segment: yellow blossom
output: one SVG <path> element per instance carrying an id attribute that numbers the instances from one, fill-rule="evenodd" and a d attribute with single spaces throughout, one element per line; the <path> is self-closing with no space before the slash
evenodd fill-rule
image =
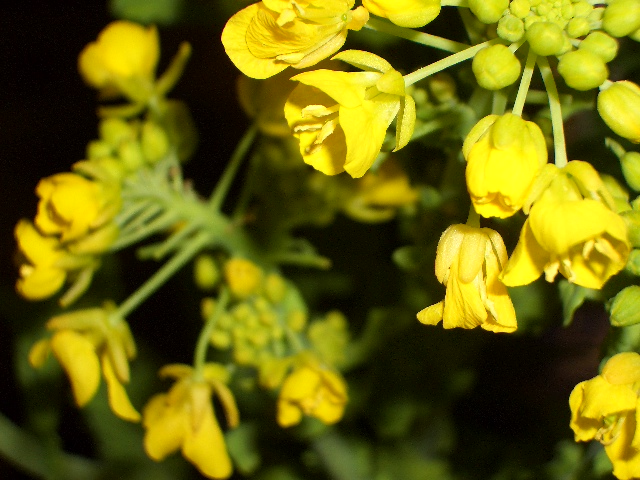
<path id="1" fill-rule="evenodd" d="M 575 284 L 594 289 L 600 289 L 606 281 L 624 267 L 631 248 L 627 235 L 627 228 L 623 219 L 613 209 L 615 204 L 604 184 L 593 168 L 584 162 L 571 161 L 562 170 L 550 165 L 540 177 L 542 187 L 535 186 L 533 191 L 542 190 L 529 212 L 529 216 L 521 231 L 518 243 L 502 274 L 502 281 L 509 286 L 525 285 L 535 280 L 544 272 L 547 281 L 552 282 L 559 273 Z"/>
<path id="2" fill-rule="evenodd" d="M 419 28 L 429 23 L 437 17 L 441 9 L 440 0 L 363 0 L 363 6 L 372 14 L 389 19 L 393 23 L 400 26 L 410 28 Z"/>
<path id="3" fill-rule="evenodd" d="M 413 204 L 418 200 L 418 193 L 410 184 L 408 177 L 397 162 L 391 158 L 386 160 L 376 173 L 368 172 L 355 184 L 355 190 L 346 200 L 343 207 L 345 213 L 354 219 L 365 222 L 376 222 L 385 221 L 393 218 L 400 207 Z"/>
<path id="4" fill-rule="evenodd" d="M 268 78 L 291 66 L 295 68 L 304 68 L 314 65 L 338 51 L 345 42 L 348 30 L 360 30 L 368 20 L 368 12 L 362 6 L 352 10 L 355 0 L 265 0 L 249 6 L 235 14 L 227 23 L 222 33 L 222 40 L 226 53 L 239 70 L 249 77 L 260 79 Z"/>
<path id="5" fill-rule="evenodd" d="M 294 369 L 285 379 L 281 389 L 277 404 L 277 419 L 279 426 L 288 427 L 298 424 L 301 420 L 303 415 L 311 416 L 316 418 L 327 425 L 336 423 L 342 418 L 345 406 L 348 400 L 346 384 L 340 374 L 322 364 L 316 359 L 310 356 L 302 355 L 298 357 L 298 364 Z"/>
<path id="6" fill-rule="evenodd" d="M 291 78 L 301 83 L 292 93 L 285 105 L 285 116 L 294 135 L 300 140 L 300 151 L 305 162 L 327 175 L 334 175 L 346 170 L 353 178 L 360 178 L 370 168 L 381 149 L 388 127 L 397 115 L 396 138 L 396 151 L 405 146 L 411 138 L 415 121 L 415 104 L 411 96 L 406 94 L 404 80 L 401 74 L 392 68 L 386 60 L 367 52 L 348 50 L 333 57 L 362 68 L 368 71 L 350 73 L 327 70 L 318 70 L 299 74 Z"/>
<path id="7" fill-rule="evenodd" d="M 175 364 L 165 366 L 160 372 L 161 377 L 170 377 L 177 380 L 167 393 L 159 394 L 152 397 L 143 410 L 144 448 L 149 457 L 156 461 L 160 461 L 176 450 L 181 449 L 183 456 L 197 468 L 204 477 L 216 479 L 228 478 L 232 473 L 232 464 L 227 451 L 223 435 L 215 415 L 211 399 L 213 392 L 217 395 L 223 407 L 229 425 L 234 428 L 238 422 L 238 411 L 231 392 L 225 384 L 228 376 L 223 366 L 216 364 L 205 364 L 203 375 L 196 375 L 194 369 L 187 365 Z"/>
<path id="8" fill-rule="evenodd" d="M 261 269 L 251 261 L 240 258 L 232 258 L 225 263 L 224 270 L 225 280 L 232 294 L 239 298 L 245 298 L 258 292 L 262 282 L 263 273 Z"/>
<path id="9" fill-rule="evenodd" d="M 73 241 L 102 226 L 111 221 L 120 208 L 121 200 L 118 184 L 101 182 L 88 179 L 74 173 L 60 173 L 40 180 L 36 188 L 36 193 L 40 199 L 38 206 L 38 212 L 35 218 L 35 224 L 42 233 L 59 235 L 62 242 Z"/>
<path id="10" fill-rule="evenodd" d="M 55 331 L 50 339 L 44 339 L 34 344 L 29 354 L 29 360 L 32 366 L 37 368 L 43 365 L 51 351 L 69 377 L 75 401 L 79 407 L 85 406 L 96 394 L 100 384 L 100 370 L 107 384 L 109 405 L 116 415 L 125 420 L 136 422 L 140 419 L 140 415 L 131 404 L 123 385 L 130 381 L 129 361 L 135 357 L 136 349 L 133 337 L 125 320 L 110 315 L 109 308 L 93 308 L 64 314 L 51 318 L 47 324 L 47 329 Z"/>
<path id="11" fill-rule="evenodd" d="M 517 327 L 515 311 L 506 288 L 498 277 L 507 259 L 507 252 L 502 239 L 496 231 L 486 228 L 478 228 L 467 225 L 457 224 L 447 228 L 440 238 L 437 249 L 435 270 L 437 279 L 446 286 L 445 300 L 421 310 L 417 315 L 420 322 L 434 326 L 442 320 L 444 328 L 473 328 L 479 326 L 486 330 L 497 332 L 514 332 Z"/>
<path id="12" fill-rule="evenodd" d="M 159 41 L 156 27 L 146 27 L 127 21 L 114 21 L 105 27 L 98 36 L 97 40 L 88 44 L 81 52 L 78 59 L 78 68 L 86 83 L 108 93 L 123 93 L 135 100 L 141 100 L 150 93 L 153 83 L 155 70 L 159 57 Z"/>
<path id="13" fill-rule="evenodd" d="M 640 384 L 640 354 L 633 352 L 624 352 L 611 357 L 604 366 L 600 375 L 576 385 L 570 396 L 571 419 L 570 426 L 574 432 L 576 441 L 598 440 L 604 445 L 605 451 L 613 465 L 613 473 L 619 480 L 628 480 L 640 478 L 640 434 L 637 430 L 637 419 L 639 402 L 638 391 Z"/>
<path id="14" fill-rule="evenodd" d="M 538 171 L 547 161 L 547 151 L 544 137 L 540 129 L 535 123 L 526 121 L 515 115 L 508 113 L 501 116 L 489 115 L 476 124 L 465 140 L 463 147 L 463 153 L 467 161 L 466 174 L 466 182 L 472 201 L 477 212 L 484 217 L 492 217 L 505 218 L 511 216 L 521 208 Z"/>

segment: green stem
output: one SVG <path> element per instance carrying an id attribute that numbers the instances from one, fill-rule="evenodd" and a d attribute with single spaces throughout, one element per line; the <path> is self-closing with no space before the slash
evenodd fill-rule
<path id="1" fill-rule="evenodd" d="M 411 85 L 429 76 L 446 69 L 461 62 L 474 57 L 477 52 L 488 46 L 498 43 L 501 39 L 494 39 L 465 49 L 447 57 L 404 76 L 405 86 Z"/>
<path id="2" fill-rule="evenodd" d="M 517 94 L 512 111 L 514 115 L 521 116 L 526 100 L 536 62 L 537 56 L 533 50 L 529 49 L 527 58 Z"/>
<path id="3" fill-rule="evenodd" d="M 480 228 L 480 216 L 476 211 L 473 204 L 470 207 L 468 216 L 466 224 L 472 227 Z"/>
<path id="4" fill-rule="evenodd" d="M 555 165 L 562 169 L 567 163 L 567 157 L 562 114 L 560 101 L 555 81 L 550 67 L 546 57 L 541 56 L 536 60 L 541 73 L 545 87 L 548 93 L 550 110 L 553 130 L 554 143 Z"/>
<path id="5" fill-rule="evenodd" d="M 374 18 L 370 18 L 365 25 L 366 28 L 384 33 L 408 40 L 416 43 L 453 53 L 462 51 L 469 47 L 468 45 L 440 37 L 398 26 L 386 21 Z"/>
<path id="6" fill-rule="evenodd" d="M 211 235 L 207 233 L 203 232 L 194 237 L 185 247 L 168 261 L 151 277 L 119 306 L 112 316 L 115 318 L 125 318 L 150 296 L 155 292 L 170 278 L 207 245 L 211 242 Z"/>
<path id="7" fill-rule="evenodd" d="M 239 142 L 230 160 L 209 199 L 210 208 L 214 211 L 220 211 L 223 202 L 240 165 L 253 143 L 258 131 L 257 126 L 254 124 L 247 130 Z"/>
<path id="8" fill-rule="evenodd" d="M 206 322 L 199 335 L 194 354 L 194 376 L 197 381 L 203 379 L 203 371 L 206 360 L 206 356 L 212 333 L 219 319 L 226 309 L 230 298 L 227 288 L 222 287 L 215 306 L 214 311 L 206 320 Z"/>
<path id="9" fill-rule="evenodd" d="M 491 113 L 495 115 L 501 115 L 505 113 L 508 97 L 504 89 L 501 89 L 493 92 L 492 109 Z"/>

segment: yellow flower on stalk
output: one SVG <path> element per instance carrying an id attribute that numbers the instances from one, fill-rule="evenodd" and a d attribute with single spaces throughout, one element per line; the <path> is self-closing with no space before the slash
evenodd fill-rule
<path id="1" fill-rule="evenodd" d="M 78 407 L 82 407 L 92 400 L 99 388 L 101 370 L 107 385 L 109 405 L 116 415 L 125 420 L 136 422 L 140 419 L 140 415 L 131 404 L 124 387 L 130 381 L 129 361 L 136 356 L 136 346 L 128 325 L 124 319 L 112 316 L 110 307 L 81 310 L 56 316 L 48 321 L 46 327 L 54 332 L 51 338 L 38 341 L 32 347 L 29 354 L 29 362 L 35 368 L 41 367 L 52 352 L 65 371 L 70 381 L 75 401 Z"/>
<path id="2" fill-rule="evenodd" d="M 349 50 L 332 57 L 366 70 L 361 72 L 342 72 L 327 70 L 318 70 L 299 74 L 291 79 L 300 82 L 285 104 L 285 116 L 294 136 L 300 140 L 300 151 L 305 162 L 327 175 L 334 175 L 346 170 L 353 178 L 360 178 L 370 168 L 381 149 L 388 127 L 397 116 L 395 151 L 404 147 L 411 138 L 415 122 L 415 104 L 411 96 L 406 94 L 403 76 L 385 60 L 368 52 Z"/>
<path id="3" fill-rule="evenodd" d="M 296 359 L 297 363 L 293 370 L 285 379 L 280 392 L 277 404 L 277 419 L 279 426 L 288 427 L 298 424 L 304 415 L 311 416 L 316 418 L 327 425 L 336 423 L 342 418 L 346 404 L 348 400 L 346 383 L 339 373 L 322 364 L 314 356 L 302 354 Z"/>
<path id="4" fill-rule="evenodd" d="M 441 6 L 440 0 L 363 0 L 363 6 L 372 14 L 389 19 L 393 23 L 400 26 L 410 28 L 419 28 L 429 23 L 437 17 L 440 12 Z"/>
<path id="5" fill-rule="evenodd" d="M 631 249 L 624 220 L 612 208 L 616 207 L 606 187 L 593 168 L 585 162 L 571 161 L 562 170 L 550 164 L 539 177 L 541 186 L 535 186 L 534 190 L 541 188 L 541 192 L 529 212 L 529 216 L 522 229 L 518 243 L 502 274 L 502 281 L 509 286 L 517 286 L 531 283 L 544 273 L 547 281 L 552 282 L 559 272 L 571 282 L 587 288 L 600 289 L 608 279 L 624 267 Z"/>
<path id="6" fill-rule="evenodd" d="M 172 377 L 177 380 L 167 393 L 158 394 L 151 398 L 143 410 L 144 448 L 148 456 L 156 461 L 160 461 L 176 450 L 181 449 L 182 455 L 190 462 L 207 478 L 222 479 L 230 477 L 232 473 L 232 464 L 227 451 L 223 435 L 214 412 L 211 396 L 215 393 L 222 405 L 229 425 L 234 428 L 238 423 L 238 411 L 232 393 L 225 384 L 228 380 L 228 373 L 221 364 L 205 364 L 202 376 L 197 375 L 191 366 L 179 364 L 167 365 L 160 370 L 160 377 Z"/>
<path id="7" fill-rule="evenodd" d="M 637 429 L 637 416 L 639 412 L 640 366 L 640 354 L 633 352 L 624 352 L 611 357 L 606 363 L 600 375 L 576 385 L 569 398 L 571 413 L 570 426 L 574 433 L 576 441 L 590 441 L 595 439 L 603 444 L 606 453 L 613 465 L 613 473 L 619 480 L 628 480 L 640 478 L 640 433 Z"/>
<path id="8" fill-rule="evenodd" d="M 505 287 L 498 277 L 507 260 L 506 248 L 500 235 L 492 229 L 474 227 L 457 223 L 447 228 L 440 238 L 437 249 L 435 271 L 438 281 L 446 286 L 445 300 L 421 310 L 417 315 L 419 322 L 429 325 L 435 325 L 442 321 L 445 329 L 460 327 L 469 329 L 479 326 L 487 331 L 511 333 L 517 329 L 515 310 Z"/>
<path id="9" fill-rule="evenodd" d="M 120 188 L 118 184 L 91 180 L 74 173 L 60 173 L 40 180 L 36 188 L 36 193 L 40 198 L 35 223 L 39 230 L 48 235 L 60 235 L 61 242 L 67 242 L 76 240 L 111 221 L 119 210 L 121 205 Z"/>
<path id="10" fill-rule="evenodd" d="M 78 59 L 78 66 L 80 73 L 87 84 L 109 94 L 121 93 L 135 100 L 144 100 L 149 96 L 153 86 L 155 71 L 159 57 L 160 49 L 157 31 L 155 27 L 146 27 L 127 21 L 114 21 L 105 27 L 98 36 L 97 40 L 88 44 L 81 52 Z"/>
<path id="11" fill-rule="evenodd" d="M 271 77 L 290 66 L 299 69 L 314 65 L 338 51 L 345 42 L 348 30 L 360 30 L 368 20 L 368 12 L 362 6 L 352 10 L 355 0 L 265 0 L 249 6 L 235 14 L 226 24 L 221 37 L 226 53 L 239 70 L 249 77 L 260 79 Z"/>
<path id="12" fill-rule="evenodd" d="M 543 134 L 537 125 L 510 113 L 501 116 L 489 115 L 478 122 L 469 133 L 463 144 L 463 155 L 467 161 L 466 174 L 467 187 L 476 211 L 484 217 L 506 218 L 518 211 L 523 205 L 538 171 L 547 161 L 547 149 Z"/>

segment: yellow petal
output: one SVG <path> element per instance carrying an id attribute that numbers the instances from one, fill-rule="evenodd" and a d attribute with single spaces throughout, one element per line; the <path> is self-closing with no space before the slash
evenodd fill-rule
<path id="1" fill-rule="evenodd" d="M 488 237 L 482 230 L 478 229 L 466 228 L 466 229 L 459 252 L 458 275 L 459 280 L 464 283 L 470 283 L 475 279 L 482 268 L 485 261 L 485 253 L 487 249 Z"/>
<path id="2" fill-rule="evenodd" d="M 384 73 L 392 69 L 391 64 L 384 59 L 372 53 L 359 50 L 345 50 L 335 55 L 331 60 L 341 60 L 362 70 Z"/>
<path id="3" fill-rule="evenodd" d="M 607 445 L 605 445 L 605 450 L 613 466 L 613 475 L 620 480 L 632 480 L 640 477 L 640 452 L 631 446 L 632 439 L 637 428 L 636 420 L 634 413 L 623 416 L 624 420 L 621 425 L 617 438 Z"/>
<path id="4" fill-rule="evenodd" d="M 343 106 L 350 108 L 357 107 L 364 101 L 366 88 L 374 85 L 381 74 L 374 72 L 344 72 L 322 69 L 298 74 L 290 79 L 297 81 L 303 84 L 315 87 L 328 95 L 338 103 Z"/>
<path id="5" fill-rule="evenodd" d="M 580 413 L 587 418 L 597 419 L 624 412 L 635 410 L 638 394 L 628 385 L 613 385 L 609 383 L 601 376 L 597 376 L 584 384 L 584 398 Z"/>
<path id="6" fill-rule="evenodd" d="M 442 301 L 437 303 L 418 312 L 417 317 L 420 322 L 427 325 L 435 325 L 439 323 L 443 318 L 444 308 L 444 301 Z"/>
<path id="7" fill-rule="evenodd" d="M 51 340 L 51 349 L 57 359 L 66 372 L 71 384 L 76 404 L 80 407 L 84 406 L 93 398 L 97 391 L 100 383 L 100 366 L 98 358 L 95 352 L 93 343 L 84 336 L 73 331 L 63 330 L 54 334 Z"/>
<path id="8" fill-rule="evenodd" d="M 452 265 L 445 296 L 443 318 L 443 327 L 447 329 L 459 327 L 469 329 L 477 327 L 486 321 L 488 315 L 478 289 L 478 287 L 475 283 L 463 283 L 459 281 L 458 274 L 458 261 L 456 258 Z"/>
<path id="9" fill-rule="evenodd" d="M 600 427 L 602 427 L 603 423 L 601 419 L 595 419 L 584 417 L 581 412 L 584 399 L 584 388 L 587 381 L 580 383 L 574 387 L 569 399 L 569 404 L 571 412 L 570 428 L 574 431 L 575 441 L 589 441 L 594 439 Z"/>
<path id="10" fill-rule="evenodd" d="M 28 356 L 28 360 L 30 365 L 34 368 L 39 368 L 43 366 L 49 355 L 51 351 L 49 339 L 41 339 L 34 344 L 29 351 Z"/>
<path id="11" fill-rule="evenodd" d="M 612 356 L 606 363 L 602 370 L 601 374 L 606 381 L 613 385 L 632 384 L 640 381 L 640 354 L 633 352 L 625 352 Z"/>
<path id="12" fill-rule="evenodd" d="M 189 419 L 188 412 L 179 405 L 178 406 L 167 404 L 167 394 L 160 394 L 152 397 L 143 410 L 143 418 L 144 426 L 146 430 L 143 443 L 145 451 L 150 458 L 156 461 L 161 461 L 168 455 L 180 448 L 189 428 Z"/>
<path id="13" fill-rule="evenodd" d="M 363 6 L 368 10 L 375 15 L 387 18 L 395 24 L 403 27 L 412 28 L 419 28 L 429 23 L 437 17 L 440 11 L 440 0 L 363 0 Z"/>
<path id="14" fill-rule="evenodd" d="M 140 413 L 133 407 L 123 386 L 120 382 L 116 375 L 108 355 L 104 354 L 102 357 L 102 367 L 108 390 L 108 399 L 111 410 L 119 417 L 125 420 L 137 423 L 140 419 Z"/>
<path id="15" fill-rule="evenodd" d="M 549 258 L 549 254 L 543 249 L 537 241 L 529 225 L 529 220 L 528 218 L 522 228 L 519 240 L 515 249 L 500 276 L 503 283 L 508 286 L 517 286 L 529 284 L 540 277 Z"/>
<path id="16" fill-rule="evenodd" d="M 406 95 L 401 102 L 397 120 L 396 133 L 396 145 L 393 151 L 398 151 L 408 144 L 412 137 L 415 125 L 416 115 L 416 111 L 415 102 L 411 96 Z"/>
<path id="17" fill-rule="evenodd" d="M 16 281 L 16 289 L 20 295 L 29 300 L 39 300 L 47 298 L 56 293 L 64 284 L 66 277 L 66 271 L 54 268 L 35 268 L 24 264 L 20 269 L 22 277 Z"/>

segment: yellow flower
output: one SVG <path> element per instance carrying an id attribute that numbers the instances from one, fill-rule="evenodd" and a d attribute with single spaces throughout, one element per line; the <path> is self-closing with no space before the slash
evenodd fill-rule
<path id="1" fill-rule="evenodd" d="M 615 204 L 604 184 L 593 168 L 584 162 L 571 161 L 562 170 L 550 165 L 540 177 L 544 187 L 529 212 L 529 216 L 522 229 L 518 243 L 502 274 L 502 281 L 509 286 L 525 285 L 535 280 L 544 272 L 547 281 L 552 282 L 559 273 L 575 284 L 594 289 L 600 289 L 606 281 L 624 267 L 631 249 L 624 220 L 613 209 Z M 591 197 L 584 199 L 583 192 Z"/>
<path id="2" fill-rule="evenodd" d="M 336 55 L 333 59 L 338 59 L 367 70 L 362 72 L 340 72 L 328 70 L 318 70 L 299 74 L 291 78 L 301 83 L 292 93 L 285 105 L 285 117 L 294 134 L 300 141 L 300 151 L 305 162 L 327 175 L 334 175 L 346 170 L 353 178 L 360 178 L 370 168 L 381 149 L 388 127 L 397 115 L 396 140 L 396 151 L 405 146 L 411 138 L 415 122 L 415 104 L 411 96 L 406 95 L 403 77 L 386 60 L 367 52 L 349 50 Z"/>
<path id="3" fill-rule="evenodd" d="M 495 332 L 514 332 L 517 327 L 515 311 L 506 288 L 498 278 L 499 274 L 507 260 L 507 252 L 502 239 L 496 231 L 486 228 L 480 228 L 457 224 L 447 228 L 440 238 L 437 249 L 435 270 L 437 279 L 446 286 L 445 300 L 421 310 L 417 315 L 419 321 L 428 325 L 435 325 L 443 320 L 443 328 L 473 328 L 479 326 L 484 329 Z"/>
<path id="4" fill-rule="evenodd" d="M 505 218 L 511 216 L 521 208 L 538 171 L 547 161 L 547 151 L 544 137 L 540 129 L 535 123 L 526 121 L 515 115 L 508 113 L 501 116 L 489 115 L 476 124 L 466 138 L 463 147 L 463 153 L 467 161 L 466 174 L 466 183 L 476 211 L 484 217 L 492 217 Z"/>
<path id="5" fill-rule="evenodd" d="M 345 406 L 348 400 L 346 384 L 341 376 L 336 372 L 323 365 L 316 359 L 311 356 L 302 355 L 297 358 L 298 364 L 290 374 L 285 379 L 281 389 L 277 404 L 277 419 L 279 426 L 288 427 L 298 424 L 304 415 L 315 417 L 327 425 L 336 423 L 342 418 Z"/>
<path id="6" fill-rule="evenodd" d="M 198 379 L 193 368 L 187 365 L 174 364 L 163 367 L 160 372 L 161 377 L 174 377 L 177 381 L 166 394 L 159 394 L 152 397 L 143 410 L 144 446 L 147 455 L 155 461 L 159 461 L 180 448 L 184 457 L 195 466 L 204 477 L 217 479 L 228 478 L 232 473 L 232 465 L 226 447 L 223 435 L 216 419 L 211 399 L 212 394 L 216 393 L 223 406 L 227 421 L 232 428 L 238 424 L 238 411 L 231 392 L 225 384 L 228 378 L 225 368 L 217 364 L 206 364 L 202 377 Z"/>
<path id="7" fill-rule="evenodd" d="M 291 66 L 295 68 L 305 68 L 316 64 L 339 50 L 345 42 L 348 30 L 359 30 L 368 21 L 368 13 L 362 6 L 350 11 L 354 4 L 354 0 L 265 0 L 245 8 L 234 15 L 227 23 L 222 33 L 222 40 L 226 53 L 239 70 L 249 77 L 260 79 L 268 78 Z"/>
<path id="8" fill-rule="evenodd" d="M 251 261 L 240 258 L 232 258 L 225 263 L 224 268 L 224 272 L 225 280 L 232 294 L 238 298 L 245 298 L 257 293 L 262 283 L 263 273 L 261 269 Z"/>
<path id="9" fill-rule="evenodd" d="M 363 6 L 372 14 L 389 19 L 393 23 L 400 26 L 410 28 L 419 28 L 429 23 L 438 16 L 441 7 L 440 0 L 363 0 Z"/>
<path id="10" fill-rule="evenodd" d="M 640 434 L 637 430 L 637 419 L 639 402 L 638 393 L 640 386 L 640 354 L 633 352 L 624 352 L 611 357 L 604 366 L 600 375 L 577 385 L 572 392 L 569 399 L 571 414 L 570 426 L 574 432 L 576 441 L 589 441 L 595 439 L 602 443 L 609 458 L 613 465 L 613 474 L 621 480 L 640 478 Z"/>
<path id="11" fill-rule="evenodd" d="M 100 384 L 100 373 L 101 369 L 107 385 L 109 405 L 116 415 L 125 420 L 136 422 L 140 419 L 140 415 L 131 404 L 123 385 L 129 382 L 130 376 L 128 361 L 136 356 L 136 346 L 126 321 L 120 318 L 115 318 L 109 313 L 110 307 L 74 311 L 54 317 L 47 322 L 47 329 L 55 331 L 51 338 L 41 340 L 34 345 L 29 354 L 29 361 L 34 368 L 41 367 L 52 352 L 69 377 L 75 401 L 80 408 L 86 405 L 96 394 Z"/>
<path id="12" fill-rule="evenodd" d="M 146 28 L 137 24 L 126 21 L 115 21 L 106 26 L 100 33 L 96 41 L 88 44 L 81 52 L 78 59 L 78 67 L 81 74 L 87 84 L 110 93 L 123 93 L 135 100 L 141 100 L 150 93 L 153 83 L 155 69 L 159 58 L 159 41 L 157 31 L 154 26 Z"/>
<path id="13" fill-rule="evenodd" d="M 395 216 L 398 208 L 416 203 L 419 193 L 409 184 L 409 178 L 397 162 L 389 157 L 375 173 L 368 172 L 354 185 L 355 189 L 347 199 L 343 207 L 345 214 L 357 220 L 364 222 L 379 222 L 389 220 Z"/>

